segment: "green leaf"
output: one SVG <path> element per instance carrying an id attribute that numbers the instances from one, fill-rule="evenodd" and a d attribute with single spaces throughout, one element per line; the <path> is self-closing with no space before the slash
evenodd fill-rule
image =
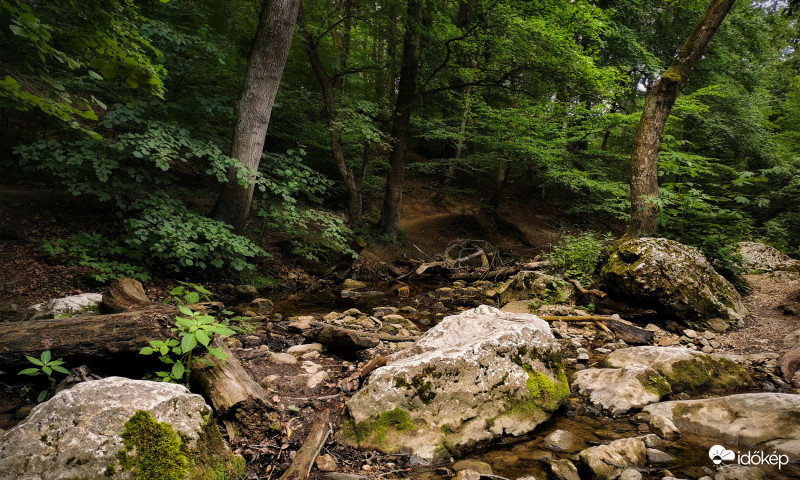
<path id="1" fill-rule="evenodd" d="M 188 308 L 182 305 L 179 307 L 180 312 L 184 314 L 184 315 L 193 316 L 193 311 Z"/>
<path id="2" fill-rule="evenodd" d="M 46 364 L 50 362 L 51 358 L 51 352 L 48 350 L 46 350 L 42 352 L 40 357 L 43 364 Z"/>
<path id="3" fill-rule="evenodd" d="M 26 355 L 26 357 L 28 360 L 30 362 L 36 365 L 42 366 L 44 365 L 40 360 L 30 356 Z"/>
<path id="4" fill-rule="evenodd" d="M 171 372 L 173 378 L 178 379 L 182 378 L 183 374 L 184 374 L 185 368 L 182 362 L 179 361 L 174 365 Z"/>
<path id="5" fill-rule="evenodd" d="M 23 375 L 36 376 L 40 374 L 41 373 L 39 369 L 37 368 L 28 368 L 19 372 L 18 375 Z"/>
<path id="6" fill-rule="evenodd" d="M 190 292 L 192 293 L 187 294 L 185 298 L 187 303 L 191 304 L 195 304 L 199 302 L 200 296 L 199 298 L 199 293 L 195 292 Z"/>
<path id="7" fill-rule="evenodd" d="M 206 333 L 202 330 L 197 330 L 194 335 L 199 343 L 207 347 L 209 343 L 210 339 Z"/>
<path id="8" fill-rule="evenodd" d="M 37 402 L 41 402 L 47 397 L 48 393 L 48 391 L 47 390 L 43 390 L 38 396 L 37 398 Z"/>
<path id="9" fill-rule="evenodd" d="M 48 366 L 44 366 L 40 369 L 47 375 L 48 375 L 49 377 L 53 370 L 49 367 Z"/>
<path id="10" fill-rule="evenodd" d="M 145 355 L 149 355 L 154 353 L 155 351 L 153 348 L 149 347 L 144 347 L 140 350 L 139 354 Z"/>
<path id="11" fill-rule="evenodd" d="M 194 334 L 188 334 L 183 337 L 181 344 L 182 351 L 185 353 L 191 352 L 195 348 L 197 344 L 197 340 Z"/>
<path id="12" fill-rule="evenodd" d="M 208 347 L 208 352 L 213 356 L 217 358 L 223 359 L 227 358 L 227 354 L 224 353 L 221 348 Z"/>
<path id="13" fill-rule="evenodd" d="M 65 374 L 69 374 L 70 372 L 66 368 L 59 366 L 53 366 L 53 370 L 57 372 Z"/>

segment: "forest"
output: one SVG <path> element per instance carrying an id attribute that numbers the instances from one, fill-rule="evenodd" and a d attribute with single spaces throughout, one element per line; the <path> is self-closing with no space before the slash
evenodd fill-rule
<path id="1" fill-rule="evenodd" d="M 112 9 L 76 1 L 33 3 L 19 0 L 3 2 L 0 152 L 6 179 L 34 179 L 95 201 L 116 217 L 111 223 L 46 244 L 48 252 L 76 265 L 92 263 L 102 281 L 122 275 L 148 279 L 154 275 L 213 276 L 246 271 L 267 255 L 264 245 L 282 238 L 290 255 L 333 264 L 352 252 L 351 241 L 357 236 L 396 241 L 403 234 L 400 223 L 403 184 L 425 178 L 433 185 L 433 203 L 459 196 L 471 199 L 493 217 L 509 184 L 524 185 L 524 195 L 559 203 L 566 225 L 601 231 L 623 231 L 630 218 L 631 150 L 646 99 L 705 10 L 704 2 L 532 2 L 520 1 L 390 2 L 326 1 L 262 5 L 258 2 L 114 1 Z M 649 197 L 658 234 L 699 247 L 719 264 L 734 268 L 730 246 L 743 239 L 760 239 L 791 254 L 800 248 L 797 174 L 800 89 L 797 14 L 782 2 L 736 3 L 684 84 L 663 130 L 657 168 L 657 190 Z M 281 33 L 289 56 L 283 69 L 274 38 L 256 38 L 257 26 L 271 14 L 291 17 L 295 27 Z M 264 139 L 250 131 L 233 139 L 238 112 L 260 118 Z M 248 64 L 261 51 L 260 86 L 243 87 Z M 251 211 L 237 184 L 254 189 Z"/>
<path id="2" fill-rule="evenodd" d="M 385 478 L 562 480 L 800 478 L 800 329 L 800 203 L 800 1 L 706 0 L 0 0 L 0 438 L 0 479 L 42 478 L 359 480 Z M 728 447 L 777 453 L 775 462 L 751 467 Z"/>

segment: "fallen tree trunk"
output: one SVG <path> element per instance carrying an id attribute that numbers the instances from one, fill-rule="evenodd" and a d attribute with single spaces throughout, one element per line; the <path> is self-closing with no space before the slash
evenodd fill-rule
<path id="1" fill-rule="evenodd" d="M 242 365 L 237 356 L 226 346 L 221 337 L 217 336 L 212 341 L 212 346 L 220 349 L 227 356 L 224 360 L 208 355 L 204 358 L 212 363 L 211 365 L 196 361 L 192 368 L 192 381 L 204 392 L 218 415 L 226 419 L 235 419 L 240 432 L 251 441 L 261 442 L 274 420 L 270 415 L 271 406 L 266 393 L 260 385 L 256 383 Z"/>
<path id="2" fill-rule="evenodd" d="M 320 419 L 315 423 L 288 469 L 280 478 L 280 480 L 304 480 L 308 478 L 312 466 L 316 458 L 319 454 L 330 433 L 329 418 L 330 414 L 328 410 L 324 410 L 321 415 Z"/>
<path id="3" fill-rule="evenodd" d="M 611 316 L 589 315 L 583 316 L 541 316 L 540 318 L 546 321 L 577 322 L 592 322 L 604 326 L 609 329 L 618 337 L 628 343 L 637 344 L 649 344 L 654 337 L 654 333 L 645 329 L 636 326 L 623 320 L 616 315 Z"/>
<path id="4" fill-rule="evenodd" d="M 145 310 L 105 315 L 85 316 L 62 319 L 47 319 L 4 323 L 0 324 L 0 364 L 4 370 L 11 370 L 29 365 L 24 355 L 28 355 L 38 358 L 42 351 L 50 350 L 54 358 L 63 358 L 67 364 L 96 363 L 100 361 L 117 361 L 120 354 L 136 354 L 147 345 L 149 340 L 158 339 L 177 338 L 170 329 L 174 324 L 173 316 L 179 311 L 173 306 L 155 306 Z"/>
<path id="5" fill-rule="evenodd" d="M 50 350 L 54 358 L 63 358 L 68 365 L 87 363 L 96 365 L 103 362 L 119 362 L 120 355 L 136 355 L 150 340 L 176 338 L 171 329 L 174 325 L 174 316 L 179 313 L 177 307 L 170 305 L 153 305 L 146 309 L 106 315 L 83 316 L 61 319 L 47 319 L 0 323 L 0 366 L 9 371 L 30 365 L 24 355 L 38 357 L 43 350 Z M 218 301 L 187 306 L 194 310 L 222 307 Z"/>

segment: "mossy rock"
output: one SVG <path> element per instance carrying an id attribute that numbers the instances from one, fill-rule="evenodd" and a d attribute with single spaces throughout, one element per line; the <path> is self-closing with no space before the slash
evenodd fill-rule
<path id="1" fill-rule="evenodd" d="M 635 239 L 624 239 L 614 245 L 608 253 L 608 259 L 602 267 L 599 280 L 602 289 L 648 308 L 654 308 L 662 314 L 680 319 L 692 326 L 707 329 L 709 318 L 721 318 L 735 326 L 748 313 L 740 295 L 730 283 L 717 273 L 699 250 L 665 238 L 639 238 Z"/>

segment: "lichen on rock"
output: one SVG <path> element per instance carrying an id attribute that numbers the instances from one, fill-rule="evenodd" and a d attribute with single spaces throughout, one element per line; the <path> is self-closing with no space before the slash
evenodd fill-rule
<path id="1" fill-rule="evenodd" d="M 732 325 L 742 321 L 747 312 L 740 295 L 728 281 L 717 273 L 699 250 L 665 238 L 638 238 L 634 239 L 623 239 L 612 247 L 601 271 L 599 279 L 602 289 L 621 296 L 697 327 L 707 327 L 708 319 L 720 317 Z"/>
<path id="2" fill-rule="evenodd" d="M 560 346 L 554 339 L 546 322 L 531 314 L 512 314 L 485 305 L 447 318 L 423 336 L 413 348 L 396 354 L 387 365 L 373 372 L 364 388 L 347 402 L 349 418 L 341 436 L 345 442 L 364 448 L 375 448 L 387 453 L 409 452 L 426 461 L 461 454 L 504 435 L 521 435 L 529 432 L 563 405 L 569 395 L 569 388 L 561 360 Z"/>

